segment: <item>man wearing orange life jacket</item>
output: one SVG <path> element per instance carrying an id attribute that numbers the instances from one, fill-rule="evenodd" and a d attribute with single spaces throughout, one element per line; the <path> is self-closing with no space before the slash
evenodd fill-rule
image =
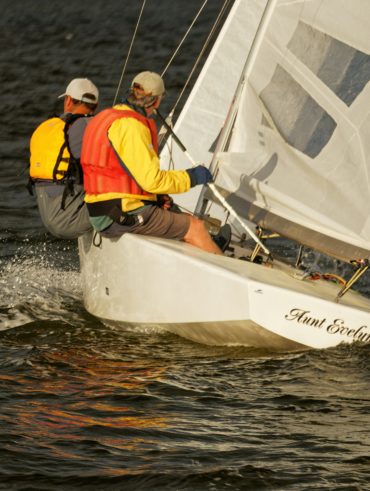
<path id="1" fill-rule="evenodd" d="M 89 80 L 85 78 L 77 78 L 70 82 L 66 90 L 59 98 L 64 98 L 64 111 L 62 115 L 50 118 L 39 125 L 33 133 L 30 143 L 30 183 L 35 191 L 39 212 L 44 225 L 51 234 L 59 238 L 73 239 L 92 229 L 84 198 L 84 193 L 80 163 L 80 157 L 83 134 L 97 106 L 99 93 L 95 85 Z"/>
<path id="2" fill-rule="evenodd" d="M 84 135 L 81 156 L 81 163 L 84 175 L 85 199 L 93 228 L 105 237 L 116 237 L 128 233 L 133 233 L 182 240 L 211 253 L 222 254 L 205 227 L 204 222 L 190 215 L 171 211 L 171 200 L 168 195 L 185 192 L 195 185 L 207 184 L 212 181 L 212 176 L 208 169 L 201 165 L 184 171 L 161 170 L 158 155 L 157 131 L 154 122 L 150 117 L 159 106 L 165 91 L 163 80 L 157 73 L 145 71 L 140 73 L 134 78 L 127 100 L 123 103 L 103 111 L 93 118 Z"/>

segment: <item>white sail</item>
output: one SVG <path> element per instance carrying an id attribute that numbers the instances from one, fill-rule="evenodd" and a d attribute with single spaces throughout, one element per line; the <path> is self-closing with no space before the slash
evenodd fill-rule
<path id="1" fill-rule="evenodd" d="M 368 34 L 370 14 L 370 2 L 366 0 L 293 0 L 277 0 L 263 39 L 252 67 L 248 67 L 248 76 L 240 97 L 237 117 L 226 150 L 218 155 L 218 171 L 217 184 L 223 189 L 228 201 L 240 215 L 286 236 L 345 260 L 370 256 L 370 83 L 370 38 Z"/>
<path id="2" fill-rule="evenodd" d="M 225 120 L 226 115 L 241 76 L 246 54 L 250 49 L 257 29 L 266 4 L 266 0 L 236 0 L 186 103 L 176 123 L 174 130 L 196 162 L 207 164 L 211 162 L 214 146 Z M 174 163 L 175 169 L 185 169 L 191 167 L 190 163 L 175 143 L 171 143 L 171 138 L 161 153 L 161 161 L 163 168 L 167 168 L 170 161 Z M 182 195 L 176 195 L 176 203 L 193 211 L 201 189 L 197 187 Z"/>

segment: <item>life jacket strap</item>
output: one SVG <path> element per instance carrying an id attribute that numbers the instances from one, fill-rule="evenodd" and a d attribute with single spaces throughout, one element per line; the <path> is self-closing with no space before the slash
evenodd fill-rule
<path id="1" fill-rule="evenodd" d="M 79 160 L 74 158 L 70 148 L 68 135 L 68 131 L 72 123 L 85 115 L 79 114 L 69 114 L 65 120 L 64 133 L 64 142 L 59 152 L 53 172 L 53 181 L 58 183 L 57 174 L 61 174 L 63 176 L 61 180 L 64 184 L 64 189 L 61 202 L 61 209 L 65 211 L 65 207 L 67 196 L 74 196 L 74 180 L 76 179 L 80 182 L 82 182 L 82 171 L 79 165 Z M 58 169 L 61 162 L 68 162 L 68 167 L 66 171 L 59 171 Z M 66 147 L 70 155 L 69 159 L 62 157 Z"/>
<path id="2" fill-rule="evenodd" d="M 67 178 L 64 183 L 64 188 L 61 203 L 61 209 L 64 210 L 65 210 L 65 206 L 67 195 L 74 196 L 74 190 L 73 181 Z"/>
<path id="3" fill-rule="evenodd" d="M 143 217 L 138 214 L 130 214 L 122 210 L 121 205 L 121 199 L 113 199 L 111 200 L 103 201 L 92 203 L 86 203 L 89 214 L 92 217 L 103 216 L 107 216 L 120 225 L 131 226 L 138 224 L 143 223 Z"/>
<path id="4" fill-rule="evenodd" d="M 61 174 L 64 177 L 66 173 L 65 171 L 60 171 L 58 170 L 59 166 L 62 161 L 67 162 L 70 160 L 68 159 L 63 159 L 62 156 L 64 152 L 64 151 L 67 147 L 67 143 L 65 142 L 64 142 L 61 147 L 59 151 L 58 156 L 56 162 L 54 166 L 53 173 L 53 180 L 55 181 L 59 180 L 57 178 L 57 174 Z"/>
<path id="5" fill-rule="evenodd" d="M 26 188 L 31 196 L 34 196 L 33 189 L 35 183 L 34 179 L 30 176 L 29 175 L 28 181 L 26 185 Z"/>

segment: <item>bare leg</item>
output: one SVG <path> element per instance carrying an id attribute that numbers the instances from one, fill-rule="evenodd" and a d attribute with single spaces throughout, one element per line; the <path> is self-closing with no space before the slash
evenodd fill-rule
<path id="1" fill-rule="evenodd" d="M 212 239 L 210 235 L 205 226 L 203 221 L 194 217 L 190 217 L 190 226 L 188 231 L 184 238 L 184 241 L 207 252 L 222 255 L 223 253 Z"/>

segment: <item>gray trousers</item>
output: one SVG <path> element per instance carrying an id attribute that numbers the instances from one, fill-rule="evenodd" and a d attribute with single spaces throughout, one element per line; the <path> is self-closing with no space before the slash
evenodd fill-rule
<path id="1" fill-rule="evenodd" d="M 42 222 L 48 231 L 55 237 L 66 239 L 72 239 L 76 238 L 92 229 L 86 205 L 84 201 L 84 188 L 80 185 L 74 185 L 74 196 L 68 194 L 65 200 L 65 210 L 61 208 L 64 189 L 63 185 L 44 183 L 35 183 L 35 190 L 37 203 Z"/>

